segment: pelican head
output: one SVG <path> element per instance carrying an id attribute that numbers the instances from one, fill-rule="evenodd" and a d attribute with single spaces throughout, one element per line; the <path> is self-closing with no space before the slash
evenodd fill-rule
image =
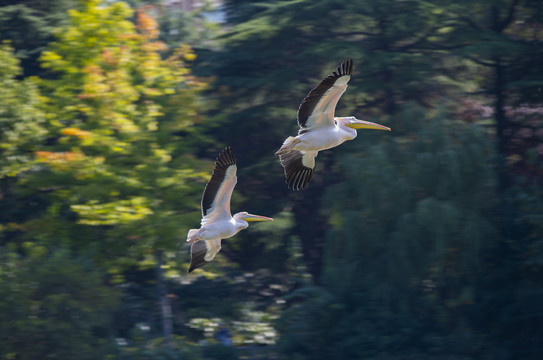
<path id="1" fill-rule="evenodd" d="M 248 222 L 255 221 L 273 221 L 273 218 L 257 215 L 251 214 L 247 212 L 239 212 L 234 215 L 235 220 L 236 219 L 240 219 Z"/>
<path id="2" fill-rule="evenodd" d="M 367 121 L 357 119 L 354 117 L 341 117 L 339 118 L 335 118 L 340 122 L 341 122 L 346 126 L 353 129 L 368 129 L 385 130 L 390 131 L 392 130 L 388 127 L 375 123 Z"/>

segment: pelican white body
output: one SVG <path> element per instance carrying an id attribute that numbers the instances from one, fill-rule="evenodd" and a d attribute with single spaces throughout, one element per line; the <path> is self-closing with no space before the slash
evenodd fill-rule
<path id="1" fill-rule="evenodd" d="M 356 138 L 357 134 L 357 131 L 344 125 L 344 121 L 338 121 L 337 125 L 326 127 L 321 127 L 301 134 L 295 137 L 301 141 L 293 147 L 294 150 L 311 152 L 326 150 L 338 146 L 344 142 Z"/>

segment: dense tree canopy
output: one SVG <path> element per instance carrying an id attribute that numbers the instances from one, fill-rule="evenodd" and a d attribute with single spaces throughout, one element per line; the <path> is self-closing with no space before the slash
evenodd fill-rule
<path id="1" fill-rule="evenodd" d="M 80 6 L 81 1 L 77 0 L 51 0 L 46 2 L 31 0 L 2 0 L 0 8 L 0 35 L 2 39 L 9 39 L 15 49 L 17 57 L 22 61 L 22 65 L 25 75 L 33 75 L 46 73 L 40 67 L 38 59 L 41 53 L 53 38 L 54 31 L 60 26 L 65 25 L 68 20 L 68 10 Z"/>
<path id="2" fill-rule="evenodd" d="M 0 1 L 0 357 L 8 359 L 68 358 L 187 359 L 279 358 L 290 359 L 538 359 L 542 358 L 543 194 L 542 44 L 543 0 L 400 1 L 394 0 L 270 0 L 264 1 L 226 0 L 218 10 L 226 22 L 211 21 L 212 3 L 188 13 L 162 0 L 63 0 L 43 1 Z M 354 59 L 354 73 L 336 111 L 391 126 L 392 133 L 361 130 L 355 140 L 319 154 L 312 183 L 302 192 L 289 192 L 275 152 L 287 136 L 296 134 L 296 109 L 309 90 L 347 58 Z M 225 146 L 231 146 L 238 162 L 238 181 L 231 208 L 275 217 L 275 221 L 250 228 L 225 241 L 214 262 L 188 276 L 189 247 L 184 244 L 187 230 L 198 226 L 200 197 L 217 153 Z"/>

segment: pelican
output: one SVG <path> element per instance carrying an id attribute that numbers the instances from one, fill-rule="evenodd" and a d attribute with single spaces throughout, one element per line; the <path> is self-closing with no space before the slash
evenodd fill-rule
<path id="1" fill-rule="evenodd" d="M 230 209 L 231 196 L 237 181 L 236 173 L 237 169 L 235 157 L 231 149 L 227 146 L 217 157 L 213 173 L 204 190 L 201 202 L 202 217 L 200 229 L 190 229 L 187 235 L 187 242 L 191 244 L 191 262 L 188 271 L 189 273 L 213 260 L 215 256 L 221 249 L 221 240 L 232 237 L 240 231 L 247 228 L 250 221 L 272 221 L 273 219 L 268 217 L 250 214 L 246 212 L 239 212 L 232 216 Z"/>
<path id="2" fill-rule="evenodd" d="M 297 114 L 297 120 L 299 127 L 298 135 L 294 137 L 290 136 L 284 142 L 282 146 L 275 154 L 279 156 L 281 164 L 283 167 L 289 189 L 297 190 L 304 189 L 312 176 L 315 163 L 315 158 L 320 151 L 335 147 L 348 140 L 353 140 L 357 135 L 356 129 L 363 129 L 392 130 L 385 126 L 371 122 L 357 119 L 353 116 L 345 117 L 335 117 L 334 114 L 336 106 L 340 98 L 345 91 L 352 72 L 352 58 L 341 64 L 333 73 L 329 75 L 316 87 L 309 92 L 300 105 Z"/>

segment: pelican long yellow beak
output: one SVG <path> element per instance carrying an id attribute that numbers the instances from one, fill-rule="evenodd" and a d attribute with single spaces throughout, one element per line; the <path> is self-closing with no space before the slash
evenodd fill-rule
<path id="1" fill-rule="evenodd" d="M 268 217 L 258 215 L 248 214 L 244 216 L 243 215 L 242 219 L 248 222 L 251 221 L 272 221 L 275 219 Z"/>
<path id="2" fill-rule="evenodd" d="M 347 126 L 354 129 L 368 129 L 385 130 L 390 131 L 392 130 L 388 127 L 375 123 L 367 121 L 356 119 L 358 120 L 352 120 L 351 123 L 345 125 Z"/>

